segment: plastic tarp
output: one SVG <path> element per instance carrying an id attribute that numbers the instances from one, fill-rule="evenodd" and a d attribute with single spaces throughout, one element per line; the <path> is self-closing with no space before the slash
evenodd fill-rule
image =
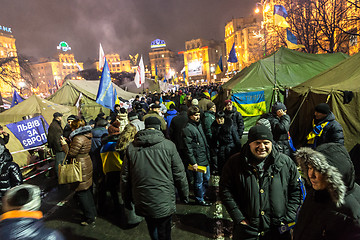
<path id="1" fill-rule="evenodd" d="M 20 142 L 9 130 L 5 125 L 11 123 L 22 121 L 25 116 L 35 117 L 36 116 L 42 115 L 49 125 L 50 125 L 53 119 L 53 114 L 58 111 L 64 115 L 63 120 L 68 116 L 72 114 L 76 114 L 76 108 L 60 105 L 41 98 L 35 95 L 34 95 L 13 107 L 1 113 L 0 114 L 0 123 L 4 128 L 5 131 L 10 134 L 10 138 L 9 143 L 5 146 L 12 152 L 16 152 L 24 149 L 23 148 Z M 14 154 L 13 155 L 14 161 L 20 165 L 18 166 L 23 166 L 27 164 L 29 153 L 26 151 Z M 66 125 L 64 121 L 63 126 Z"/>
<path id="2" fill-rule="evenodd" d="M 110 110 L 96 103 L 96 98 L 99 86 L 100 81 L 98 80 L 90 81 L 92 80 L 67 80 L 60 89 L 53 94 L 48 99 L 56 103 L 68 106 L 75 106 L 81 94 L 82 94 L 80 102 L 81 107 L 81 111 L 86 120 L 95 119 L 100 112 L 104 112 L 106 115 L 110 115 Z M 135 97 L 137 94 L 125 91 L 118 86 L 113 83 L 113 87 L 115 87 L 118 97 L 128 100 Z"/>
<path id="3" fill-rule="evenodd" d="M 286 102 L 290 116 L 294 117 L 297 111 L 298 112 L 291 127 L 291 131 L 296 145 L 301 145 L 305 143 L 306 135 L 311 131 L 311 122 L 313 118 L 314 110 L 316 105 L 327 101 L 338 122 L 342 125 L 345 139 L 345 146 L 349 152 L 357 143 L 360 143 L 360 93 L 360 53 L 358 53 L 324 72 L 293 88 L 289 92 L 289 96 Z M 350 95 L 354 95 L 349 103 L 344 103 L 345 97 Z"/>
<path id="4" fill-rule="evenodd" d="M 299 84 L 300 84 L 326 70 L 347 58 L 349 56 L 343 53 L 323 54 L 312 54 L 300 52 L 281 47 L 277 52 L 265 58 L 254 63 L 241 71 L 223 85 L 224 91 L 217 101 L 221 105 L 225 99 L 230 98 L 226 95 L 234 93 L 246 92 L 265 91 L 265 96 L 266 108 L 268 112 L 274 96 L 275 77 L 274 70 L 274 64 L 275 62 L 276 76 L 276 85 L 280 93 L 279 99 L 283 101 L 286 90 Z M 260 117 L 244 117 L 246 130 L 255 124 L 256 120 Z"/>
<path id="5" fill-rule="evenodd" d="M 130 92 L 141 93 L 145 90 L 147 89 L 152 92 L 157 91 L 159 92 L 160 91 L 160 87 L 158 82 L 157 84 L 154 80 L 147 78 L 146 77 L 145 82 L 140 88 L 137 88 L 134 81 L 131 81 L 121 85 L 119 86 L 123 89 Z M 159 81 L 161 81 L 160 79 Z"/>

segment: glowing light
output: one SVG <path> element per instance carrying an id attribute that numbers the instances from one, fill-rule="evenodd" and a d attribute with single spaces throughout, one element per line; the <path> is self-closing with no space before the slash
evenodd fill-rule
<path id="1" fill-rule="evenodd" d="M 264 12 L 268 12 L 270 9 L 270 5 L 266 5 L 264 9 Z"/>
<path id="2" fill-rule="evenodd" d="M 260 11 L 261 10 L 257 7 L 255 10 L 255 13 L 259 13 Z"/>
<path id="3" fill-rule="evenodd" d="M 19 86 L 22 88 L 24 88 L 26 85 L 26 83 L 24 82 L 19 82 Z"/>

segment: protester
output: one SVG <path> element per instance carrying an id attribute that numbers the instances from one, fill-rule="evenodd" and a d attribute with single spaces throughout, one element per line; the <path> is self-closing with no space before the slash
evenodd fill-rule
<path id="1" fill-rule="evenodd" d="M 114 109 L 110 114 L 111 122 L 115 121 L 117 116 L 118 116 L 119 113 L 120 115 L 120 106 L 119 104 L 115 104 Z"/>
<path id="2" fill-rule="evenodd" d="M 71 142 L 70 147 L 63 139 L 61 143 L 63 146 L 64 151 L 68 153 L 68 158 L 75 158 L 81 163 L 82 173 L 82 182 L 71 183 L 71 189 L 75 191 L 75 197 L 79 204 L 82 211 L 84 215 L 82 221 L 79 223 L 83 226 L 91 225 L 95 226 L 96 209 L 91 189 L 92 185 L 93 165 L 89 154 L 91 147 L 91 140 L 92 136 L 91 131 L 92 130 L 91 126 L 85 126 L 85 121 L 78 119 L 80 120 L 74 120 L 71 124 L 72 132 L 70 135 Z"/>
<path id="3" fill-rule="evenodd" d="M 239 139 L 241 139 L 244 131 L 244 123 L 243 118 L 240 112 L 239 113 L 235 107 L 233 107 L 233 104 L 231 100 L 225 100 L 225 109 L 224 111 L 226 115 L 228 118 L 232 119 L 233 125 L 236 129 L 238 133 L 239 137 Z"/>
<path id="4" fill-rule="evenodd" d="M 161 116 L 160 115 L 160 105 L 155 103 L 151 103 L 153 104 L 150 104 L 150 109 L 148 113 L 143 117 L 143 121 L 144 121 L 149 117 L 154 117 L 158 118 L 161 122 L 161 131 L 162 129 L 163 133 L 166 133 L 166 123 L 163 117 Z M 156 102 L 158 102 L 157 100 Z"/>
<path id="5" fill-rule="evenodd" d="M 296 165 L 288 156 L 278 152 L 272 145 L 273 137 L 269 129 L 261 125 L 256 125 L 249 130 L 248 141 L 243 147 L 240 152 L 232 156 L 225 165 L 220 180 L 220 196 L 223 203 L 234 222 L 233 239 L 291 239 L 290 230 L 280 233 L 282 229 L 288 230 L 289 224 L 292 225 L 295 220 L 297 211 L 300 205 L 302 196 L 299 181 L 299 174 Z"/>
<path id="6" fill-rule="evenodd" d="M 48 129 L 48 137 L 47 135 L 48 144 L 49 148 L 51 148 L 55 157 L 54 169 L 55 169 L 56 176 L 58 176 L 58 165 L 63 161 L 65 157 L 65 153 L 62 148 L 61 145 L 60 141 L 63 133 L 63 129 L 61 125 L 61 121 L 63 114 L 59 113 L 60 112 L 55 112 L 53 115 L 53 120 Z"/>
<path id="7" fill-rule="evenodd" d="M 67 123 L 65 127 L 64 126 L 63 135 L 66 139 L 69 139 L 69 136 L 71 132 L 72 131 L 70 126 L 72 121 L 77 119 L 78 118 L 74 115 L 70 115 L 67 119 Z"/>
<path id="8" fill-rule="evenodd" d="M 95 123 L 99 121 L 101 119 L 105 119 L 105 113 L 102 112 L 98 114 L 94 121 L 95 121 Z"/>
<path id="9" fill-rule="evenodd" d="M 197 106 L 193 106 L 188 109 L 188 122 L 183 130 L 183 138 L 185 150 L 184 153 L 188 163 L 193 166 L 194 186 L 195 203 L 201 205 L 206 206 L 210 206 L 210 204 L 204 200 L 208 186 L 210 175 L 209 160 L 210 162 L 210 150 L 204 133 L 200 121 L 200 110 Z M 197 171 L 199 166 L 203 166 L 207 168 L 205 173 Z"/>
<path id="10" fill-rule="evenodd" d="M 145 125 L 144 122 L 139 119 L 138 115 L 134 112 L 130 112 L 129 111 L 128 116 L 129 123 L 133 124 L 136 128 L 138 132 L 139 131 L 145 129 Z"/>
<path id="11" fill-rule="evenodd" d="M 328 104 L 324 103 L 319 103 L 315 108 L 314 118 L 312 122 L 312 126 L 313 130 L 308 134 L 307 138 L 307 142 L 306 146 L 310 147 L 314 149 L 318 146 L 324 143 L 331 143 L 329 142 L 338 143 L 344 145 L 344 138 L 342 126 L 335 119 L 335 115 L 331 112 Z"/>
<path id="12" fill-rule="evenodd" d="M 120 123 L 119 128 L 119 132 L 123 131 L 123 130 L 128 123 L 128 119 L 127 112 L 125 108 L 120 108 L 120 112 L 116 118 L 117 119 L 114 121 L 119 121 Z"/>
<path id="13" fill-rule="evenodd" d="M 215 120 L 216 106 L 213 102 L 210 101 L 207 105 L 205 110 L 203 120 L 202 118 L 203 129 L 208 142 L 209 143 L 211 142 L 212 138 L 212 132 L 211 127 Z"/>
<path id="14" fill-rule="evenodd" d="M 160 130 L 161 121 L 155 117 L 148 117 L 145 121 L 145 130 L 140 131 L 136 134 L 134 142 L 129 145 L 123 165 L 121 175 L 121 188 L 122 196 L 127 207 L 131 208 L 130 202 L 135 203 L 135 210 L 137 215 L 145 217 L 151 239 L 171 239 L 171 229 L 172 215 L 176 210 L 175 187 L 176 187 L 180 196 L 184 201 L 188 202 L 188 186 L 183 166 L 175 145 L 164 137 Z"/>
<path id="15" fill-rule="evenodd" d="M 261 118 L 264 118 L 268 120 L 270 124 L 272 133 L 273 135 L 274 141 L 277 145 L 279 149 L 279 151 L 289 156 L 290 156 L 293 151 L 296 150 L 291 148 L 289 142 L 289 136 L 290 122 L 291 120 L 289 115 L 286 114 L 287 110 L 286 106 L 282 103 L 280 102 L 276 102 L 272 107 L 272 111 L 261 116 Z"/>
<path id="16" fill-rule="evenodd" d="M 169 128 L 172 120 L 178 113 L 175 108 L 175 104 L 173 102 L 171 105 L 170 103 L 169 109 L 166 113 L 164 118 L 167 124 L 167 129 L 169 132 Z"/>
<path id="17" fill-rule="evenodd" d="M 1 217 L 0 224 L 0 233 L 1 239 L 11 240 L 15 240 L 19 239 L 24 240 L 37 240 L 42 239 L 61 240 L 66 239 L 59 232 L 45 227 L 43 221 L 43 217 L 42 213 L 39 209 L 41 205 L 40 191 L 39 187 L 26 184 L 24 184 L 10 189 L 6 192 L 5 196 L 2 200 L 2 209 L 4 213 Z"/>
<path id="18" fill-rule="evenodd" d="M 154 103 L 156 104 L 154 105 L 159 105 L 160 107 L 159 115 L 163 117 L 164 115 L 167 111 L 167 109 L 165 105 L 161 102 L 160 101 L 159 99 L 155 99 Z"/>
<path id="19" fill-rule="evenodd" d="M 325 143 L 316 148 L 316 151 L 310 148 L 301 148 L 296 153 L 296 158 L 307 181 L 311 188 L 307 190 L 307 195 L 299 213 L 298 220 L 294 230 L 294 240 L 304 239 L 308 240 L 315 239 L 359 239 L 360 235 L 360 228 L 358 225 L 360 218 L 360 189 L 359 185 L 355 183 L 355 177 L 354 168 L 347 150 L 341 144 L 335 143 Z M 354 237 L 357 231 L 357 238 Z"/>
<path id="20" fill-rule="evenodd" d="M 0 145 L 1 145 L 5 146 L 9 141 L 9 134 L 3 130 L 3 128 L 0 124 Z"/>
<path id="21" fill-rule="evenodd" d="M 206 91 L 202 93 L 201 92 L 201 97 L 199 101 L 198 100 L 198 105 L 200 109 L 200 110 L 205 112 L 205 111 L 209 110 L 208 108 L 208 104 L 213 102 L 210 100 L 210 96 L 208 92 Z"/>
<path id="22" fill-rule="evenodd" d="M 7 148 L 4 145 L 0 144 L 0 199 L 2 198 L 7 190 L 15 186 L 22 184 L 23 180 L 21 171 L 17 163 L 13 162 L 13 158 L 11 154 Z"/>
<path id="23" fill-rule="evenodd" d="M 241 145 L 240 140 L 238 134 L 233 126 L 231 119 L 227 117 L 223 111 L 220 111 L 215 114 L 216 119 L 213 123 L 211 127 L 212 134 L 211 145 L 211 149 L 214 149 L 216 156 L 216 171 L 221 175 L 222 170 L 228 158 L 237 152 L 241 149 Z"/>

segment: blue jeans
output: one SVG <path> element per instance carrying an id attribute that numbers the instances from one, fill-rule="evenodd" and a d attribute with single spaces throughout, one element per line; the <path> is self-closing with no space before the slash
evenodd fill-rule
<path id="1" fill-rule="evenodd" d="M 193 171 L 194 175 L 194 192 L 196 200 L 197 201 L 204 201 L 204 197 L 206 190 L 207 190 L 210 177 L 210 169 L 208 165 L 206 168 L 206 172 L 205 174 L 200 172 Z"/>

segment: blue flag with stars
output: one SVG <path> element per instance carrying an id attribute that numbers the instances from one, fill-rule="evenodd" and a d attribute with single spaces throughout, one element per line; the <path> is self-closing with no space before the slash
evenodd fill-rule
<path id="1" fill-rule="evenodd" d="M 101 77 L 98 91 L 97 95 L 96 102 L 101 105 L 112 110 L 114 109 L 115 103 L 114 91 L 111 80 L 109 67 L 108 64 L 106 57 Z"/>
<path id="2" fill-rule="evenodd" d="M 16 90 L 14 90 L 13 97 L 12 101 L 11 106 L 12 107 L 23 101 L 23 100 Z"/>
<path id="3" fill-rule="evenodd" d="M 229 54 L 229 56 L 227 62 L 235 63 L 239 61 L 238 60 L 236 56 L 235 46 L 235 42 L 234 42 Z"/>

